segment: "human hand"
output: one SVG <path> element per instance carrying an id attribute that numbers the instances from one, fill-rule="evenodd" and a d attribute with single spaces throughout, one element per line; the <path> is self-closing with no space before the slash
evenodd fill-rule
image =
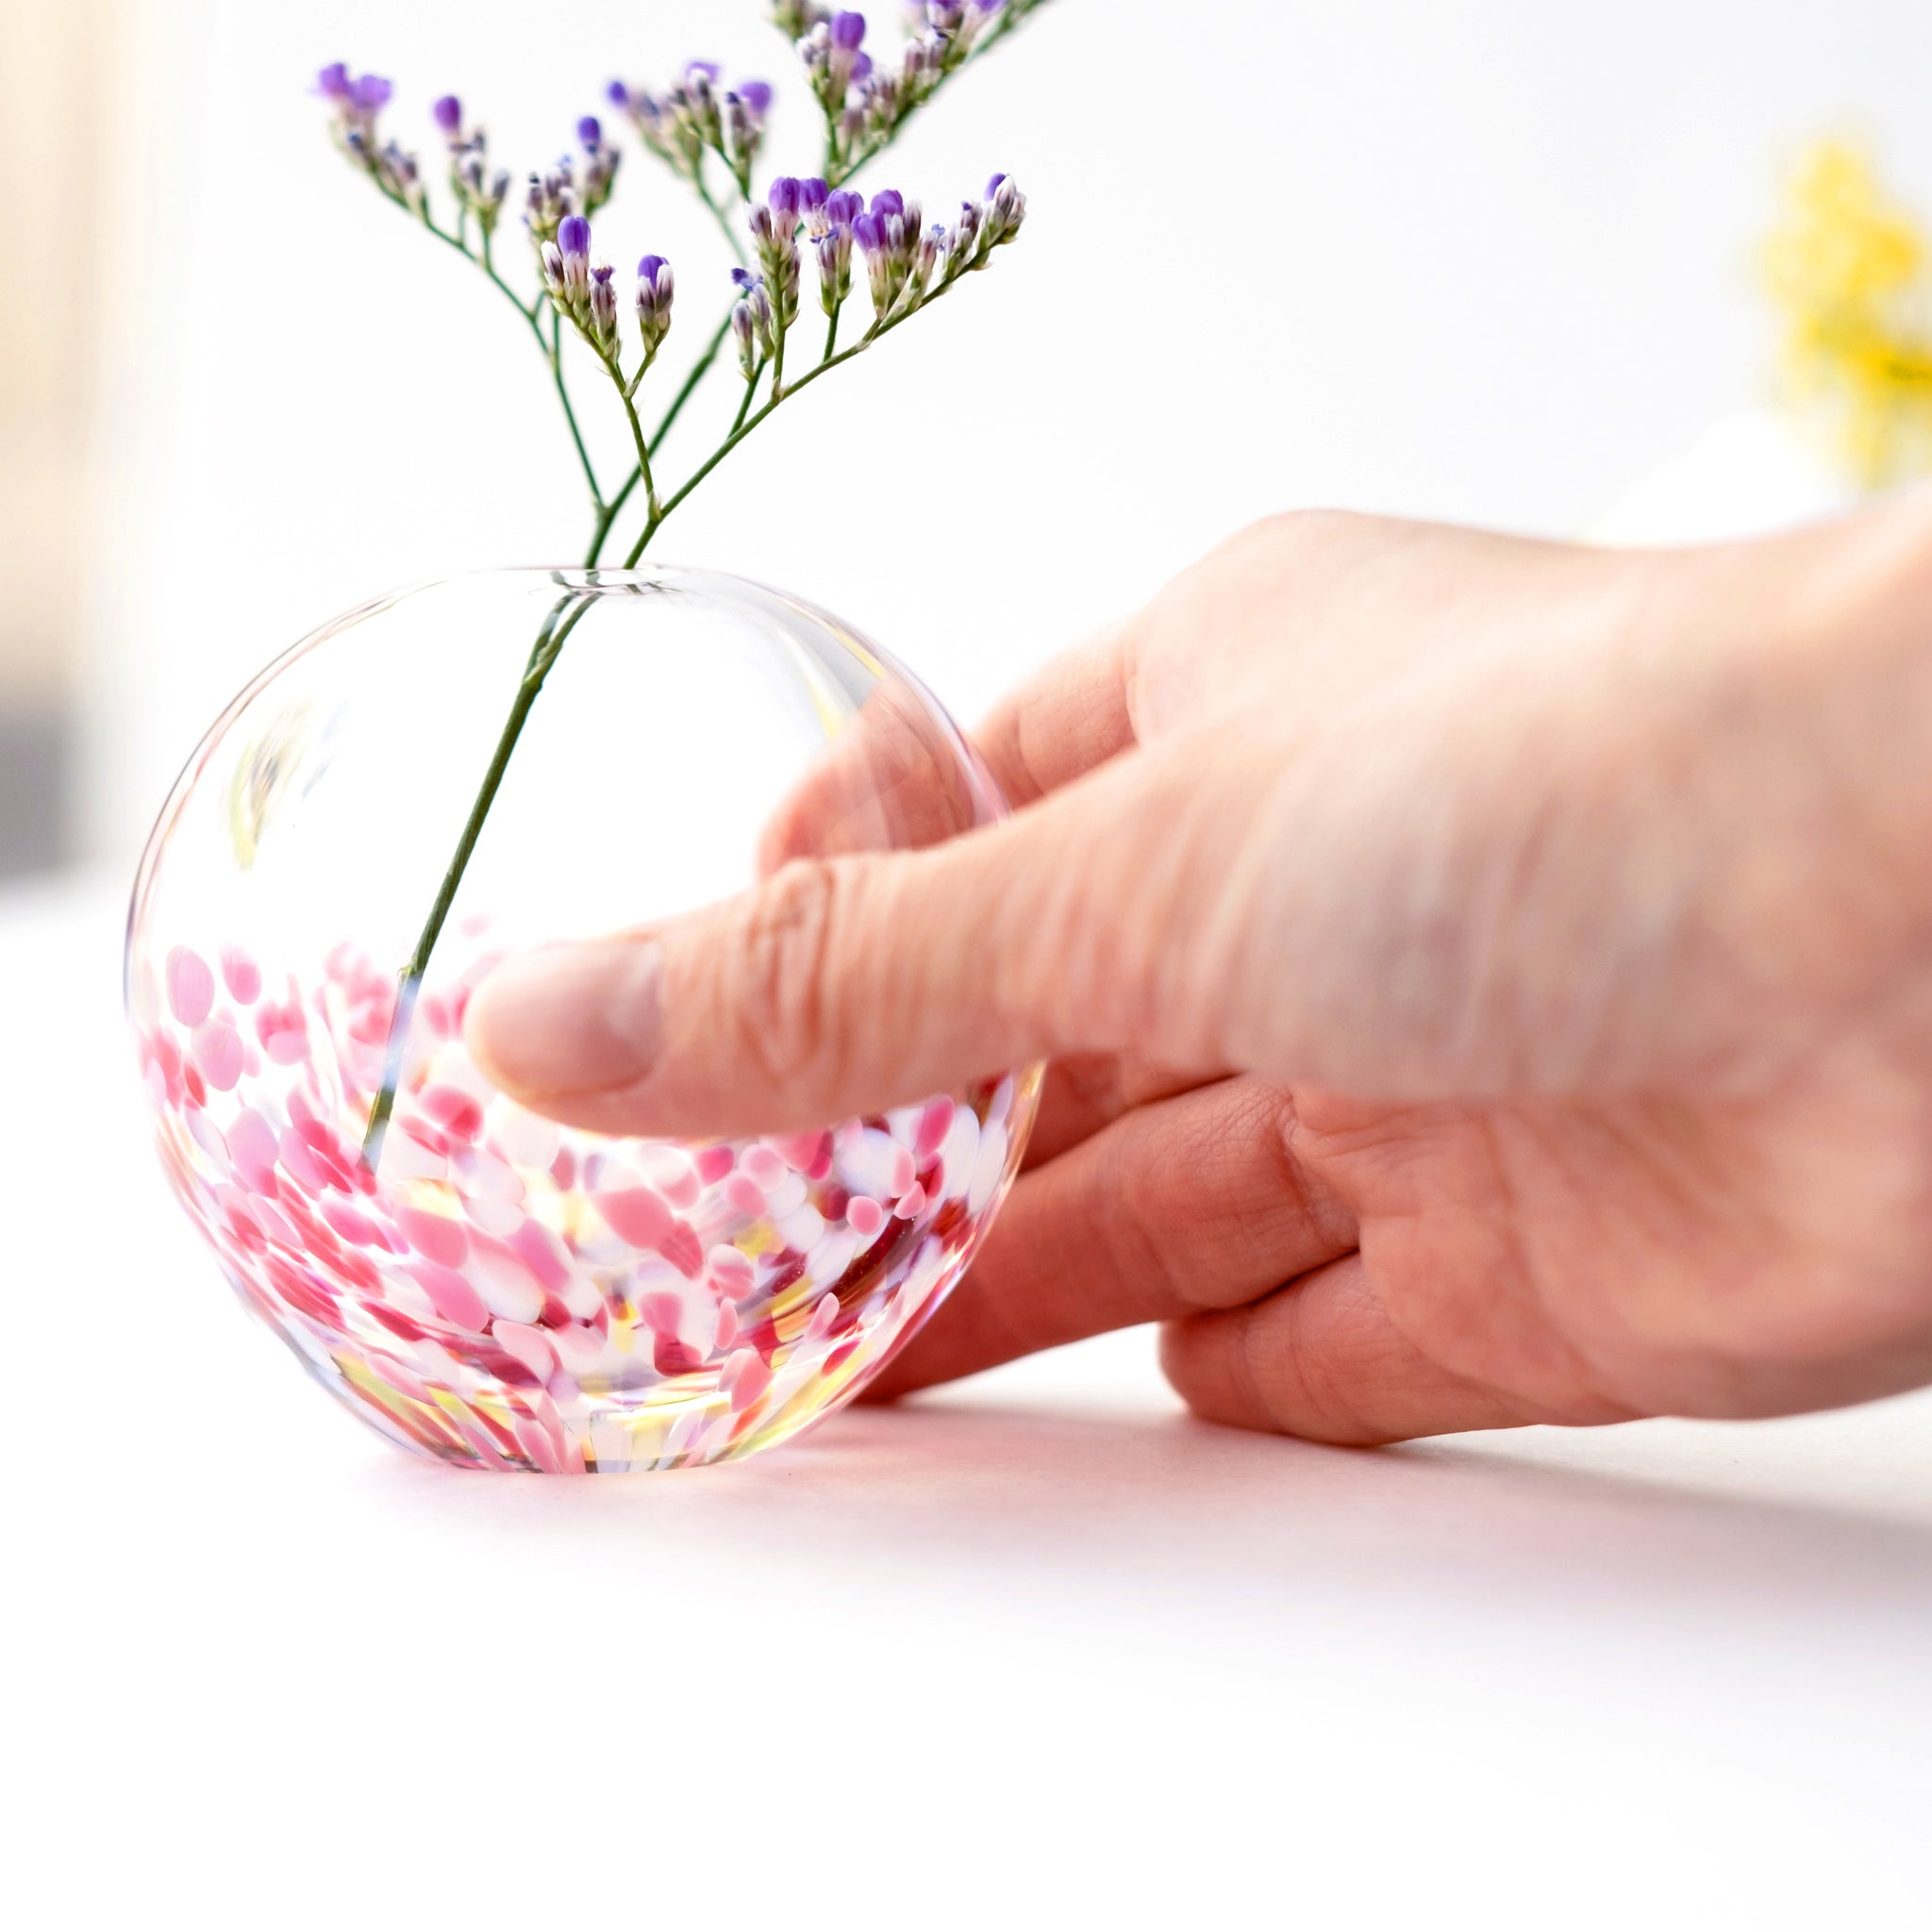
<path id="1" fill-rule="evenodd" d="M 1932 585 L 1928 506 L 1911 499 L 1858 522 L 1756 545 L 1664 557 L 1606 553 L 1341 516 L 1280 518 L 1234 539 L 1111 635 L 1056 665 L 991 721 L 981 744 L 1018 811 L 1013 821 L 922 852 L 799 858 L 747 895 L 645 933 L 536 955 L 499 970 L 470 1006 L 472 1048 L 507 1091 L 554 1116 L 608 1131 L 692 1134 L 794 1127 L 911 1100 L 1001 1065 L 1052 1060 L 1028 1166 L 966 1283 L 877 1386 L 893 1393 L 1107 1328 L 1159 1320 L 1167 1374 L 1211 1418 L 1351 1443 L 1527 1422 L 1596 1423 L 1657 1412 L 1747 1416 L 1853 1401 L 1932 1379 L 1932 903 L 1923 864 L 1932 822 L 1932 655 L 1918 634 Z"/>

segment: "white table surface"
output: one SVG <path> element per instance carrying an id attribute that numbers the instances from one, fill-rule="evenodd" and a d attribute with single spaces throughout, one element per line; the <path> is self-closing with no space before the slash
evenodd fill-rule
<path id="1" fill-rule="evenodd" d="M 1269 1924 L 1340 1925 L 1932 1925 L 1932 1398 L 1746 1427 L 1661 1422 L 1579 1435 L 1536 1430 L 1363 1454 L 1247 1437 L 1188 1421 L 1157 1377 L 1145 1334 L 1059 1352 L 891 1412 L 843 1416 L 780 1454 L 722 1471 L 573 1482 L 459 1474 L 405 1459 L 323 1398 L 229 1296 L 147 1154 L 118 1005 L 119 891 L 85 880 L 0 894 L 0 1001 L 8 1020 L 0 1168 L 8 1359 L 6 1798 L 0 1906 L 15 1926 L 608 1925 Z"/>

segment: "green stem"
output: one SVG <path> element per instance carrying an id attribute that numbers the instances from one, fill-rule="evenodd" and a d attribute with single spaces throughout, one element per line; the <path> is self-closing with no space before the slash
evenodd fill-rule
<path id="1" fill-rule="evenodd" d="M 729 333 L 730 320 L 728 311 L 700 358 L 688 375 L 649 440 L 650 448 L 659 447 L 690 399 L 713 365 Z M 600 514 L 584 567 L 595 567 L 611 526 L 641 478 L 641 471 L 635 465 L 624 485 Z"/>
<path id="2" fill-rule="evenodd" d="M 651 441 L 654 447 L 658 445 L 676 421 L 686 403 L 712 366 L 729 335 L 731 311 L 727 310 L 702 356 L 688 376 L 661 420 Z"/>
<path id="3" fill-rule="evenodd" d="M 605 504 L 566 387 L 561 354 L 561 315 L 553 306 L 549 355 L 554 383 L 592 501 L 594 515 L 602 516 Z"/>
<path id="4" fill-rule="evenodd" d="M 859 341 L 820 361 L 786 392 L 770 396 L 760 408 L 747 416 L 741 408 L 740 420 L 721 444 L 664 503 L 641 533 L 626 558 L 626 568 L 635 568 L 649 542 L 674 512 L 734 448 L 749 437 L 784 402 L 799 394 L 826 373 L 862 354 L 905 321 L 945 295 L 957 285 L 957 279 L 933 290 L 920 306 L 882 322 L 875 322 Z"/>
<path id="5" fill-rule="evenodd" d="M 700 200 L 718 224 L 740 265 L 749 267 L 749 258 L 743 242 L 728 213 L 713 196 L 704 176 L 702 158 L 693 170 L 691 178 Z"/>
<path id="6" fill-rule="evenodd" d="M 765 365 L 760 361 L 746 380 L 744 392 L 728 435 L 735 437 L 743 425 L 751 408 Z"/>
<path id="7" fill-rule="evenodd" d="M 541 302 L 527 305 L 500 275 L 493 263 L 488 236 L 483 238 L 479 251 L 473 251 L 460 237 L 439 225 L 425 202 L 419 209 L 373 175 L 379 192 L 419 219 L 427 232 L 481 269 L 491 284 L 499 290 L 525 322 L 551 367 L 554 383 L 592 501 L 594 513 L 601 519 L 606 508 L 563 376 L 560 345 L 560 319 L 552 306 L 552 330 L 547 340 L 541 325 Z"/>
<path id="8" fill-rule="evenodd" d="M 552 607 L 536 640 L 508 719 L 423 930 L 398 975 L 397 996 L 386 1042 L 382 1084 L 373 1105 L 363 1142 L 363 1159 L 372 1172 L 376 1168 L 403 1072 L 403 1063 L 416 1003 L 427 966 L 534 703 L 568 636 L 594 600 L 580 592 L 570 592 Z"/>
<path id="9" fill-rule="evenodd" d="M 821 358 L 822 361 L 828 360 L 835 352 L 842 304 L 834 307 L 830 315 L 825 343 Z"/>
<path id="10" fill-rule="evenodd" d="M 647 515 L 656 515 L 657 498 L 651 472 L 649 449 L 629 389 L 625 385 L 621 367 L 614 357 L 605 357 L 605 365 L 617 390 L 631 431 L 638 458 L 637 473 L 644 484 Z"/>

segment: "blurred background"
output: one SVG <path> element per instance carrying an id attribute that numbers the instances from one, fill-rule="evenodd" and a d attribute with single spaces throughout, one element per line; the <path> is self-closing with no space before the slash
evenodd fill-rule
<path id="1" fill-rule="evenodd" d="M 1893 181 L 1932 207 L 1932 11 L 1907 0 L 1639 0 L 1607 11 L 1531 0 L 1058 0 L 916 125 L 881 174 L 941 209 L 1000 167 L 1029 191 L 1028 232 L 993 273 L 776 420 L 667 530 L 661 554 L 765 577 L 832 607 L 905 658 L 968 720 L 1022 673 L 1257 513 L 1317 502 L 1495 523 L 1535 532 L 1646 534 L 1627 492 L 1661 464 L 1694 494 L 1712 461 L 1748 488 L 1781 469 L 1762 512 L 1830 501 L 1851 485 L 1751 425 L 1776 390 L 1781 324 L 1764 291 L 1761 246 L 1803 143 L 1835 127 L 1865 139 Z M 389 131 L 434 157 L 429 101 L 458 91 L 517 175 L 556 157 L 611 75 L 658 82 L 691 54 L 778 82 L 774 163 L 812 154 L 812 111 L 760 0 L 473 0 L 460 9 L 403 0 L 0 0 L 0 138 L 16 235 L 0 308 L 0 874 L 132 858 L 175 772 L 218 708 L 262 662 L 344 607 L 397 583 L 488 563 L 566 561 L 582 550 L 587 516 L 541 366 L 500 297 L 375 195 L 330 147 L 310 78 L 330 58 L 394 76 Z M 597 240 L 623 265 L 650 247 L 676 263 L 680 311 L 664 367 L 698 346 L 725 296 L 722 246 L 660 167 L 633 152 Z M 591 403 L 599 446 L 616 465 L 621 429 Z M 518 232 L 501 256 L 527 274 Z"/>

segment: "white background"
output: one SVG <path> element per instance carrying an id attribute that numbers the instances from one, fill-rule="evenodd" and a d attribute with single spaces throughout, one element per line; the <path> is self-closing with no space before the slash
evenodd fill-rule
<path id="1" fill-rule="evenodd" d="M 1823 126 L 1869 127 L 1900 181 L 1932 191 L 1932 9 L 1903 0 L 1636 0 L 1610 8 L 1538 0 L 1058 0 L 924 118 L 880 172 L 939 209 L 1001 167 L 1026 184 L 1033 209 L 1024 240 L 972 286 L 774 420 L 663 534 L 665 558 L 737 568 L 815 598 L 876 634 L 970 721 L 1021 671 L 1150 590 L 1240 523 L 1272 508 L 1331 502 L 1565 532 L 1587 526 L 1640 475 L 1768 386 L 1774 355 L 1755 258 L 1790 151 Z M 105 408 L 83 818 L 93 850 L 130 857 L 177 764 L 217 708 L 264 659 L 327 617 L 388 585 L 471 566 L 575 558 L 586 515 L 545 376 L 508 304 L 350 175 L 304 90 L 320 60 L 341 57 L 395 77 L 394 130 L 433 154 L 428 101 L 457 89 L 517 168 L 552 158 L 613 71 L 643 81 L 700 51 L 781 84 L 773 164 L 809 165 L 813 117 L 758 0 L 471 0 L 460 8 L 372 0 L 149 0 L 117 76 L 102 76 L 125 202 L 90 298 L 112 305 L 116 339 Z M 675 260 L 680 317 L 666 360 L 702 341 L 725 295 L 720 242 L 650 158 L 635 154 L 596 239 L 625 271 L 647 246 Z M 623 425 L 585 397 L 614 463 Z"/>
<path id="2" fill-rule="evenodd" d="M 899 1415 L 846 1417 L 783 1457 L 684 1481 L 469 1481 L 406 1462 L 323 1402 L 240 1316 L 151 1170 L 113 1014 L 117 880 L 0 908 L 0 979 L 15 1019 L 0 1141 L 9 1196 L 9 1829 L 1 1897 L 23 1925 L 784 1924 L 1904 1925 L 1926 1923 L 1932 1670 L 1932 1401 L 1740 1429 L 1669 1424 L 1341 1453 L 1196 1428 L 1174 1413 L 1138 1335 L 1018 1368 Z M 1203 4 L 1062 0 L 929 117 L 891 172 L 933 205 L 999 165 L 1026 183 L 1033 220 L 995 271 L 776 422 L 668 537 L 665 554 L 769 576 L 868 625 L 972 716 L 1012 676 L 1257 512 L 1319 500 L 1565 530 L 1588 525 L 1635 475 L 1763 390 L 1771 350 L 1751 261 L 1790 145 L 1848 111 L 1881 130 L 1902 179 L 1932 182 L 1932 12 L 1907 4 Z M 485 114 L 507 158 L 542 159 L 614 69 L 641 79 L 692 52 L 788 77 L 753 2 L 457 7 L 208 1 L 141 8 L 108 128 L 130 195 L 92 296 L 115 309 L 92 615 L 90 822 L 98 850 L 126 856 L 192 738 L 260 659 L 385 583 L 467 566 L 574 556 L 582 518 L 541 373 L 496 297 L 355 181 L 323 139 L 306 76 L 336 56 L 395 75 L 402 127 L 451 86 Z M 711 240 L 638 158 L 603 234 L 621 264 L 651 245 L 677 259 L 682 348 L 700 338 Z"/>
<path id="3" fill-rule="evenodd" d="M 1932 1392 L 1844 1414 L 1744 1425 L 1657 1422 L 1583 1434 L 1532 1429 L 1366 1454 L 1196 1425 L 1160 1387 L 1144 1333 L 1053 1354 L 890 1412 L 847 1413 L 779 1454 L 710 1472 L 575 1481 L 461 1474 L 410 1461 L 334 1407 L 242 1311 L 160 1182 L 114 1011 L 117 892 L 86 887 L 0 898 L 0 981 L 20 1016 L 8 1073 L 32 1103 L 0 1109 L 10 1468 L 0 1500 L 6 1589 L 0 1907 L 23 1932 L 184 1925 L 205 1932 L 458 1927 L 940 1927 L 1681 1928 L 1922 1927 L 1932 1915 Z"/>

